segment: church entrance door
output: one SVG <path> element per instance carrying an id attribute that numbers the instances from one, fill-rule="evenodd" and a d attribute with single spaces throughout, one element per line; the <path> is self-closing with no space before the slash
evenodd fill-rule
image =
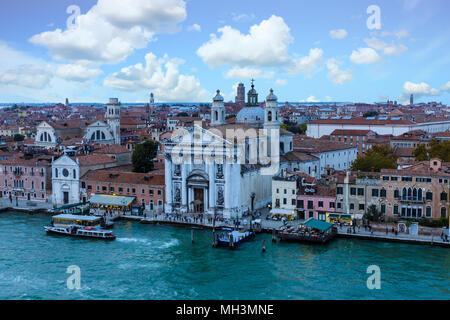
<path id="1" fill-rule="evenodd" d="M 63 202 L 64 204 L 68 204 L 69 202 L 69 192 L 63 192 Z"/>
<path id="2" fill-rule="evenodd" d="M 199 213 L 203 213 L 204 211 L 204 188 L 194 188 L 194 212 Z"/>

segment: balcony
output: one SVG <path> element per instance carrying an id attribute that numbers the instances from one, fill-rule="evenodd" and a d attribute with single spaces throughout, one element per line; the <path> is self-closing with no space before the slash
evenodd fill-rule
<path id="1" fill-rule="evenodd" d="M 412 197 L 404 196 L 400 198 L 401 203 L 402 202 L 413 203 L 425 203 L 425 199 L 424 198 L 420 199 L 416 197 Z"/>

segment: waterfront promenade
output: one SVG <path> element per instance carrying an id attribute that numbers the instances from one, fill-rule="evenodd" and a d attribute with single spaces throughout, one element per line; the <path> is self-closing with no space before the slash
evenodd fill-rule
<path id="1" fill-rule="evenodd" d="M 441 246 L 450 248 L 450 243 L 440 238 L 440 234 L 428 235 L 412 235 L 404 233 L 394 234 L 390 230 L 386 233 L 385 231 L 368 231 L 363 228 L 355 228 L 354 234 L 352 228 L 350 233 L 348 226 L 337 227 L 339 238 L 351 238 L 365 240 L 392 242 L 415 244 Z M 225 227 L 234 228 L 234 221 L 218 221 L 214 224 L 211 220 L 195 220 L 192 218 L 177 218 L 160 214 L 162 215 L 150 215 L 145 218 L 141 217 L 137 217 L 121 216 L 121 218 L 139 221 L 142 223 L 153 224 L 162 224 L 204 228 L 220 228 Z M 261 222 L 262 232 L 268 233 L 272 233 L 272 230 L 277 229 L 283 225 L 283 222 L 279 221 L 268 220 L 262 217 Z M 245 217 L 240 220 L 240 227 L 249 227 L 251 219 L 251 217 Z M 297 220 L 293 222 L 289 222 L 290 225 L 297 225 L 302 222 Z"/>
<path id="2" fill-rule="evenodd" d="M 348 233 L 348 227 L 338 228 L 338 237 L 343 238 L 351 238 L 365 240 L 392 242 L 440 246 L 450 248 L 450 242 L 446 242 L 441 239 L 440 234 L 428 235 L 412 235 L 404 233 L 395 234 L 391 232 L 390 227 L 388 234 L 384 231 L 367 231 L 362 228 L 356 228 L 354 232 Z M 224 227 L 235 228 L 235 221 L 231 220 L 216 221 L 215 224 L 212 219 L 196 219 L 193 217 L 186 217 L 182 218 L 163 214 L 153 214 L 147 213 L 143 216 L 123 215 L 110 216 L 106 218 L 108 222 L 118 219 L 124 219 L 139 222 L 145 224 L 160 224 L 186 227 L 207 228 L 212 229 L 213 227 L 220 228 Z M 46 212 L 53 208 L 52 203 L 40 202 L 34 202 L 34 205 L 30 205 L 30 201 L 24 200 L 13 200 L 12 202 L 8 199 L 0 199 L 0 211 L 7 211 L 11 210 L 29 213 L 38 212 Z M 272 230 L 280 228 L 284 222 L 267 219 L 268 209 L 262 209 L 261 226 L 262 232 L 268 233 L 272 233 Z M 239 227 L 249 228 L 252 218 L 250 215 L 239 220 Z M 288 223 L 291 225 L 298 225 L 302 221 L 296 220 Z"/>
<path id="3" fill-rule="evenodd" d="M 53 208 L 52 203 L 48 202 L 42 202 L 23 200 L 18 200 L 12 199 L 12 201 L 7 198 L 0 198 L 0 211 L 4 211 L 11 210 L 26 212 L 49 212 L 47 211 Z"/>

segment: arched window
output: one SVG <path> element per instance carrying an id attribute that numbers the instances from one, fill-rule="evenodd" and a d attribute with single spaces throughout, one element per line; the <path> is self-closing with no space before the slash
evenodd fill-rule
<path id="1" fill-rule="evenodd" d="M 272 113 L 270 110 L 268 113 L 268 120 L 269 122 L 272 121 Z"/>
<path id="2" fill-rule="evenodd" d="M 218 113 L 219 112 L 215 111 L 215 121 L 218 121 Z"/>
<path id="3" fill-rule="evenodd" d="M 55 177 L 58 178 L 58 170 L 59 169 L 55 168 Z"/>
<path id="4" fill-rule="evenodd" d="M 73 169 L 73 178 L 76 179 L 76 171 L 77 170 Z"/>
<path id="5" fill-rule="evenodd" d="M 400 198 L 400 193 L 399 189 L 395 189 L 397 190 L 394 190 L 394 198 L 396 198 L 396 199 Z"/>
<path id="6" fill-rule="evenodd" d="M 91 137 L 91 141 L 95 140 L 95 132 L 94 132 Z"/>
<path id="7" fill-rule="evenodd" d="M 415 187 L 413 190 L 413 199 L 416 200 L 417 200 L 417 190 Z"/>
<path id="8" fill-rule="evenodd" d="M 44 142 L 44 134 L 41 134 L 40 137 L 39 141 L 40 140 L 42 142 Z"/>
<path id="9" fill-rule="evenodd" d="M 101 132 L 101 136 L 102 140 L 106 140 L 106 137 L 104 133 L 105 132 Z"/>
<path id="10" fill-rule="evenodd" d="M 407 189 L 404 187 L 402 190 L 402 199 L 404 199 L 404 201 L 407 197 Z"/>
<path id="11" fill-rule="evenodd" d="M 423 200 L 423 193 L 422 189 L 418 189 L 418 200 L 421 201 Z"/>
<path id="12" fill-rule="evenodd" d="M 441 218 L 446 218 L 447 212 L 447 211 L 446 207 L 441 207 Z"/>

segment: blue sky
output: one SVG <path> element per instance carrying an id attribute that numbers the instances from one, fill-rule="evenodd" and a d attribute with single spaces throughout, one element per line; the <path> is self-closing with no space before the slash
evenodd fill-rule
<path id="1" fill-rule="evenodd" d="M 0 102 L 59 102 L 68 97 L 71 102 L 104 102 L 110 97 L 117 97 L 124 102 L 146 102 L 149 94 L 153 90 L 157 101 L 210 101 L 216 89 L 220 89 L 227 100 L 234 99 L 236 84 L 242 81 L 248 89 L 251 77 L 256 78 L 256 88 L 264 98 L 272 87 L 281 101 L 339 101 L 372 102 L 390 100 L 407 101 L 412 92 L 418 101 L 439 101 L 450 104 L 450 25 L 448 18 L 450 3 L 446 0 L 414 0 L 368 1 L 362 0 L 324 1 L 284 1 L 248 0 L 244 1 L 188 0 L 16 0 L 0 2 Z M 380 8 L 381 28 L 370 30 L 367 25 L 368 17 L 367 8 L 373 4 Z M 72 14 L 65 12 L 70 5 L 78 5 L 81 14 L 77 25 L 68 30 L 67 21 Z"/>

